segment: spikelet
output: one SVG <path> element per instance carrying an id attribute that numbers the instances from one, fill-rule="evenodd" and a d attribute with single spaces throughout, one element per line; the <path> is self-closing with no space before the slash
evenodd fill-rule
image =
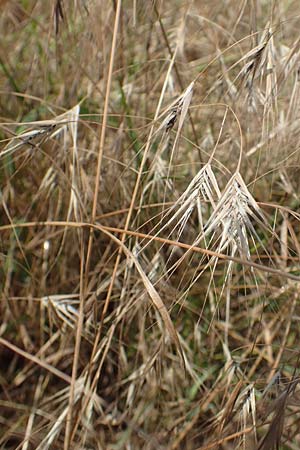
<path id="1" fill-rule="evenodd" d="M 216 206 L 216 202 L 221 195 L 216 178 L 209 163 L 207 163 L 192 180 L 184 192 L 168 212 L 168 215 L 172 214 L 172 216 L 164 226 L 163 229 L 176 221 L 175 228 L 179 228 L 178 237 L 179 238 L 189 219 L 196 206 L 200 206 L 197 211 L 201 211 L 201 202 L 207 202 L 215 208 Z"/>
<path id="2" fill-rule="evenodd" d="M 27 123 L 29 124 L 24 123 L 24 127 L 31 125 L 34 125 L 35 127 L 22 132 L 12 138 L 0 154 L 0 158 L 13 153 L 25 145 L 34 148 L 47 140 L 58 136 L 62 133 L 64 133 L 64 138 L 66 142 L 67 131 L 69 131 L 72 138 L 74 148 L 77 149 L 77 132 L 80 108 L 77 104 L 76 106 L 51 120 L 46 120 Z"/>
<path id="3" fill-rule="evenodd" d="M 246 186 L 239 172 L 236 172 L 228 183 L 217 205 L 215 210 L 206 224 L 205 229 L 205 235 L 216 231 L 221 225 L 222 231 L 218 250 L 222 253 L 230 247 L 232 256 L 238 251 L 241 258 L 250 259 L 250 253 L 248 239 L 248 234 L 252 235 L 261 243 L 260 239 L 252 224 L 251 219 L 265 227 L 267 222 L 260 208 Z"/>

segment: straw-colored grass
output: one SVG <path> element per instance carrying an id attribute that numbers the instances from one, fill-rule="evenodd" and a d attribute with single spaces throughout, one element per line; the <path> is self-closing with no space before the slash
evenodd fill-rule
<path id="1" fill-rule="evenodd" d="M 299 190 L 300 41 L 299 34 L 300 7 L 297 1 L 264 1 L 209 0 L 151 2 L 60 0 L 53 2 L 25 1 L 0 1 L 2 41 L 0 52 L 0 282 L 1 290 L 0 357 L 0 450 L 41 450 L 240 449 L 247 450 L 298 449 L 300 445 L 299 376 L 300 199 Z"/>

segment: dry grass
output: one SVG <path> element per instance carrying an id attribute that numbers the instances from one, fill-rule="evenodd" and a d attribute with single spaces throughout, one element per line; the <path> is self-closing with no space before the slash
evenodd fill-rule
<path id="1" fill-rule="evenodd" d="M 299 352 L 300 220 L 299 204 L 300 119 L 300 40 L 298 36 L 300 13 L 298 2 L 283 0 L 259 2 L 230 0 L 218 2 L 209 0 L 150 2 L 61 0 L 54 1 L 1 1 L 0 98 L 0 255 L 1 313 L 0 336 L 0 449 L 77 449 L 263 450 L 300 448 Z"/>

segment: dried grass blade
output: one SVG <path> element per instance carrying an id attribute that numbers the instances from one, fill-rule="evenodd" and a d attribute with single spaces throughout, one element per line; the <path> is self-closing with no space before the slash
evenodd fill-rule
<path id="1" fill-rule="evenodd" d="M 100 226 L 101 231 L 111 238 L 115 242 L 120 246 L 126 255 L 134 264 L 137 270 L 140 275 L 145 288 L 148 293 L 153 305 L 159 312 L 161 316 L 165 326 L 178 352 L 181 357 L 184 369 L 185 369 L 185 361 L 183 353 L 176 330 L 173 324 L 167 309 L 159 294 L 145 273 L 137 259 L 129 249 L 116 237 L 104 228 Z"/>
<path id="2" fill-rule="evenodd" d="M 45 362 L 35 356 L 28 353 L 7 341 L 6 339 L 0 337 L 0 346 L 1 344 L 4 346 L 8 348 L 23 357 L 42 367 L 50 372 L 54 375 L 63 380 L 69 384 L 71 383 L 71 378 L 66 374 L 62 372 L 56 368 Z"/>

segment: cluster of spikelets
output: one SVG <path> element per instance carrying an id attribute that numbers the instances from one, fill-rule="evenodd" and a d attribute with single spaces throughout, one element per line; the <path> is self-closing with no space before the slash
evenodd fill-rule
<path id="1" fill-rule="evenodd" d="M 256 243 L 264 248 L 263 244 L 255 228 L 259 226 L 265 231 L 271 231 L 268 226 L 268 222 L 260 207 L 247 187 L 240 172 L 241 155 L 242 149 L 240 149 L 240 155 L 235 172 L 224 187 L 220 187 L 214 171 L 213 165 L 217 144 L 212 151 L 208 161 L 193 178 L 183 193 L 176 199 L 171 207 L 164 213 L 158 225 L 159 229 L 155 234 L 159 235 L 167 229 L 172 236 L 176 232 L 176 240 L 180 240 L 181 235 L 187 226 L 194 211 L 197 213 L 200 232 L 194 241 L 193 245 L 204 244 L 206 248 L 213 249 L 220 254 L 227 253 L 232 257 L 237 255 L 243 260 L 250 260 L 249 240 L 256 248 Z M 171 156 L 176 152 L 177 138 L 182 128 L 192 97 L 194 85 L 194 81 L 168 110 L 166 116 L 158 130 L 164 130 L 166 140 L 170 131 L 178 120 L 178 127 L 175 140 L 172 145 Z"/>

